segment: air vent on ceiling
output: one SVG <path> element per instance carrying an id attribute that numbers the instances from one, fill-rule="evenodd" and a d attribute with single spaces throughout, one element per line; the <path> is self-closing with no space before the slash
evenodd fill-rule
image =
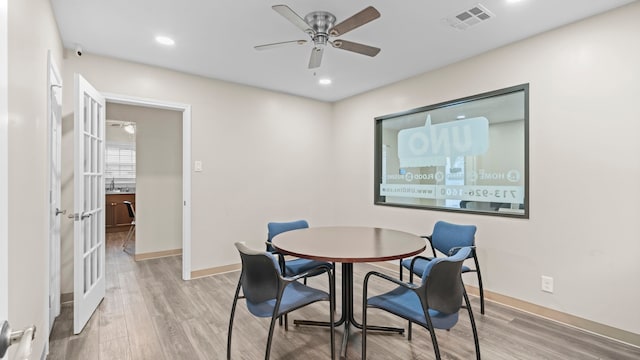
<path id="1" fill-rule="evenodd" d="M 461 30 L 465 30 L 470 27 L 486 21 L 496 16 L 488 10 L 484 5 L 478 3 L 469 9 L 459 12 L 445 19 L 446 23 L 451 26 L 457 29 Z"/>

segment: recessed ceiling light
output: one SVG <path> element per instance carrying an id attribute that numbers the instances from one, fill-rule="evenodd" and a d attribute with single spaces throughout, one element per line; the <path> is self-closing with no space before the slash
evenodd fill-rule
<path id="1" fill-rule="evenodd" d="M 319 79 L 318 83 L 321 85 L 330 85 L 332 82 L 332 80 L 328 78 L 323 78 Z"/>
<path id="2" fill-rule="evenodd" d="M 175 45 L 175 41 L 171 38 L 164 36 L 156 36 L 155 40 L 156 40 L 157 43 L 168 46 L 172 46 Z"/>

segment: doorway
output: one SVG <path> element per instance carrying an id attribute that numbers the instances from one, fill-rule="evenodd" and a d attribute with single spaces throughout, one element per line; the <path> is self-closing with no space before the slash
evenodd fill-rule
<path id="1" fill-rule="evenodd" d="M 122 241 L 123 249 L 137 260 L 182 254 L 182 168 L 182 113 L 174 110 L 160 109 L 134 105 L 127 105 L 107 102 L 106 108 L 107 122 L 105 186 L 107 201 L 106 211 L 107 224 L 115 222 L 107 227 L 107 232 L 122 232 L 128 229 L 127 236 L 118 236 Z M 130 225 L 133 219 L 136 226 Z"/>
<path id="2" fill-rule="evenodd" d="M 173 111 L 181 114 L 181 159 L 181 192 L 180 200 L 182 224 L 181 230 L 182 254 L 182 276 L 183 280 L 191 280 L 191 169 L 190 165 L 191 159 L 191 109 L 190 105 L 172 103 L 161 101 L 131 97 L 117 94 L 110 94 L 104 93 L 107 103 L 107 111 L 120 105 L 130 106 L 140 108 L 147 108 Z M 141 122 L 136 120 L 136 126 L 140 132 Z M 136 179 L 136 191 L 138 193 L 139 179 Z M 137 212 L 136 217 L 142 216 L 144 221 L 144 214 Z M 138 207 L 137 211 L 140 205 L 136 200 Z M 138 166 L 137 172 L 141 171 Z"/>
<path id="3" fill-rule="evenodd" d="M 122 95 L 101 93 L 107 108 L 106 104 L 121 104 L 176 111 L 182 119 L 180 126 L 182 130 L 182 182 L 182 188 L 178 190 L 181 194 L 179 216 L 182 220 L 182 233 L 178 236 L 182 244 L 183 254 L 181 263 L 182 271 L 181 278 L 188 281 L 191 277 L 191 268 L 190 239 L 191 233 L 190 228 L 191 224 L 190 217 L 191 200 L 190 196 L 191 192 L 190 156 L 191 152 L 191 114 L 190 105 L 171 103 L 161 101 L 131 97 Z M 63 230 L 65 239 L 68 233 L 73 240 L 72 242 L 63 241 L 62 253 L 63 259 L 62 279 L 65 280 L 63 288 L 67 290 L 69 284 L 67 280 L 75 277 L 75 260 L 76 256 L 72 256 L 75 247 L 81 247 L 76 242 L 78 237 L 69 233 L 70 227 L 66 220 Z M 73 123 L 73 115 L 63 117 L 63 157 L 68 160 L 75 153 L 73 143 L 76 139 Z M 73 208 L 69 200 L 74 201 L 75 186 L 63 186 L 63 197 L 67 208 Z M 77 169 L 63 174 L 64 179 L 72 179 Z M 70 300 L 76 292 L 74 285 L 74 292 L 70 294 L 63 294 L 62 298 Z M 104 201 L 104 181 L 101 185 L 102 189 L 102 201 Z M 73 182 L 63 180 L 63 184 L 73 184 Z M 104 223 L 102 223 L 102 231 L 104 231 Z M 70 269 L 69 264 L 74 264 Z M 73 111 L 78 114 L 81 111 Z M 78 211 L 74 208 L 74 214 Z"/>

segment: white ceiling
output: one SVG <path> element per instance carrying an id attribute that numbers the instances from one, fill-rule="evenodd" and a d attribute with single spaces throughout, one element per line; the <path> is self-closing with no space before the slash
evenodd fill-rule
<path id="1" fill-rule="evenodd" d="M 472 7 L 479 2 L 474 0 L 381 0 L 359 1 L 327 0 L 323 1 L 287 0 L 124 0 L 51 0 L 65 48 L 72 48 L 79 44 L 85 52 L 163 67 L 198 75 L 259 87 L 326 101 L 335 101 L 431 70 L 634 1 L 629 0 L 523 0 L 514 3 L 507 0 L 484 0 L 480 1 L 495 17 L 466 30 L 456 30 L 442 20 Z M 307 69 L 312 44 L 257 51 L 252 46 L 269 43 L 310 38 L 270 7 L 278 4 L 286 4 L 302 17 L 312 11 L 322 10 L 333 13 L 339 22 L 370 5 L 378 9 L 381 14 L 380 18 L 339 38 L 382 48 L 381 52 L 373 58 L 329 47 L 325 51 L 321 67 L 315 70 Z M 153 40 L 158 35 L 167 35 L 177 42 L 172 48 L 160 45 Z M 327 76 L 334 80 L 330 86 L 322 86 L 317 83 L 318 78 Z"/>

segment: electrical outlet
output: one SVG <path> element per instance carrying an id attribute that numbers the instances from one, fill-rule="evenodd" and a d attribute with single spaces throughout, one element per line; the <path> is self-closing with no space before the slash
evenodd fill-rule
<path id="1" fill-rule="evenodd" d="M 541 290 L 545 292 L 552 293 L 553 293 L 554 289 L 552 288 L 554 287 L 553 282 L 553 278 L 549 276 L 543 276 L 545 275 L 541 276 Z"/>

